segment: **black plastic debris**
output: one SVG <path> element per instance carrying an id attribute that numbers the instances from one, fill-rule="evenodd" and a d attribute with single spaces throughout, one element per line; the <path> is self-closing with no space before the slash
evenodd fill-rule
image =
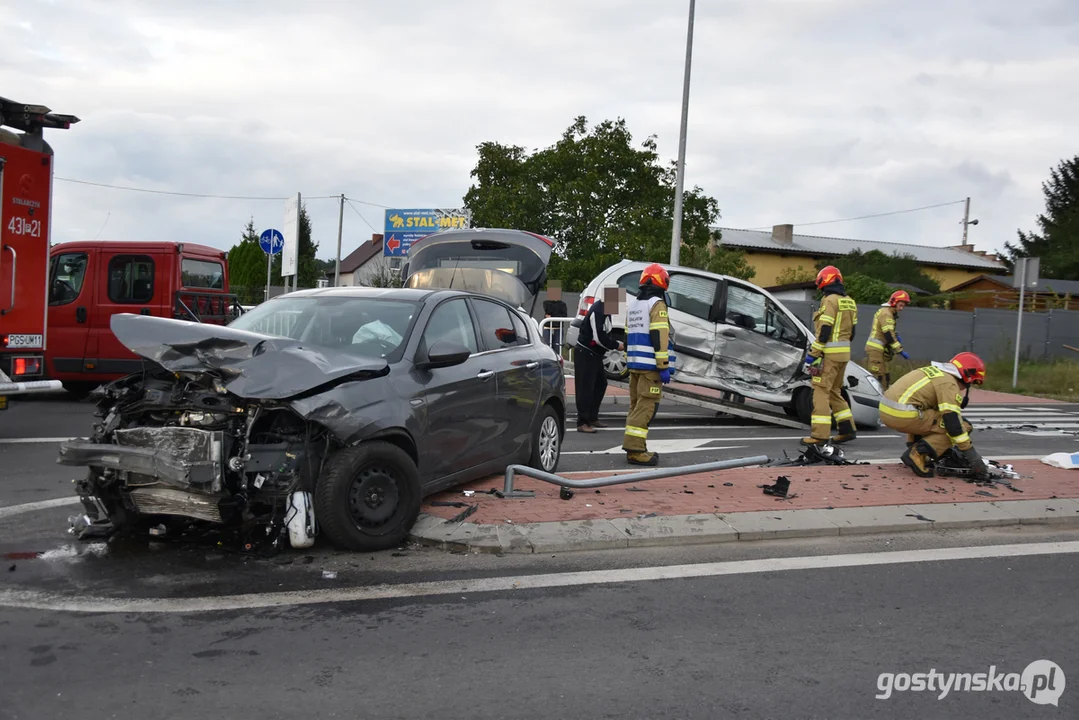
<path id="1" fill-rule="evenodd" d="M 786 476 L 779 476 L 776 480 L 775 484 L 770 486 L 763 486 L 763 494 L 786 498 L 790 487 L 790 479 Z"/>
<path id="2" fill-rule="evenodd" d="M 460 522 L 476 512 L 478 505 L 471 505 L 467 509 L 450 519 L 448 522 Z"/>
<path id="3" fill-rule="evenodd" d="M 433 506 L 446 507 L 465 508 L 470 506 L 469 503 L 458 501 L 434 501 L 430 503 Z"/>
<path id="4" fill-rule="evenodd" d="M 987 491 L 979 490 L 974 492 L 977 495 L 992 497 L 996 497 L 996 495 Z"/>
<path id="5" fill-rule="evenodd" d="M 931 522 L 936 522 L 931 519 L 920 514 L 907 514 L 906 516 L 910 517 L 914 517 L 914 518 L 922 521 Z"/>
<path id="6" fill-rule="evenodd" d="M 574 491 L 567 487 L 563 486 L 560 489 L 559 497 L 563 500 L 571 500 L 574 496 Z"/>
<path id="7" fill-rule="evenodd" d="M 627 491 L 636 492 L 647 492 L 647 490 L 645 489 L 640 488 L 636 487 L 631 487 L 627 489 Z"/>
<path id="8" fill-rule="evenodd" d="M 722 484 L 727 487 L 733 487 L 734 485 L 734 483 L 730 482 L 726 482 Z"/>

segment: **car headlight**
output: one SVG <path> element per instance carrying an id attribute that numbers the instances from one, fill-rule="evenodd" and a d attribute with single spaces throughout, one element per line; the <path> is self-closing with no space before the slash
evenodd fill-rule
<path id="1" fill-rule="evenodd" d="M 883 396 L 883 389 L 880 383 L 874 376 L 868 375 L 865 379 L 876 392 L 876 393 Z"/>

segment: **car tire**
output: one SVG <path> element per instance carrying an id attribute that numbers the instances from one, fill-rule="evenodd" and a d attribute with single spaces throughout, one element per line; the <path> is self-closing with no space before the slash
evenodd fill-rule
<path id="1" fill-rule="evenodd" d="M 532 436 L 530 457 L 528 463 L 529 467 L 549 473 L 555 473 L 560 459 L 564 430 L 555 410 L 551 405 L 545 405 L 542 410 Z"/>
<path id="2" fill-rule="evenodd" d="M 794 407 L 797 419 L 801 422 L 807 425 L 811 425 L 812 413 L 812 389 L 807 387 L 797 389 L 794 399 Z"/>
<path id="3" fill-rule="evenodd" d="M 608 379 L 618 382 L 623 382 L 627 381 L 629 374 L 625 353 L 622 351 L 615 350 L 607 352 L 603 359 L 603 365 L 605 374 Z M 615 331 L 611 333 L 612 339 L 624 343 L 626 342 L 626 334 L 622 331 Z"/>
<path id="4" fill-rule="evenodd" d="M 397 547 L 403 542 L 418 516 L 422 500 L 418 469 L 410 456 L 398 446 L 384 441 L 373 441 L 357 446 L 339 450 L 328 459 L 317 482 L 314 497 L 316 520 L 329 539 L 341 548 L 359 551 L 374 551 Z"/>

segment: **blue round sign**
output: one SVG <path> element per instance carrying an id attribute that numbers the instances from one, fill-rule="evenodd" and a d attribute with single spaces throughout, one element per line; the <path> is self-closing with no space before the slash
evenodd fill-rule
<path id="1" fill-rule="evenodd" d="M 275 229 L 267 229 L 261 233 L 259 240 L 260 246 L 263 251 L 268 254 L 275 255 L 281 252 L 283 248 L 284 240 L 282 233 Z"/>

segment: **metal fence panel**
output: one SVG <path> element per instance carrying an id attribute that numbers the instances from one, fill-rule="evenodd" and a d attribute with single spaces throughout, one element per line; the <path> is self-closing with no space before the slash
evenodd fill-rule
<path id="1" fill-rule="evenodd" d="M 1055 358 L 1079 359 L 1079 355 L 1063 347 L 1065 344 L 1075 347 L 1079 347 L 1079 311 L 1053 310 L 1049 312 L 1048 330 L 1046 337 L 1046 358 Z M 1026 316 L 1024 316 L 1024 326 L 1026 323 Z"/>
<path id="2" fill-rule="evenodd" d="M 1008 359 L 1014 357 L 1017 313 L 1013 311 L 977 308 L 975 316 L 973 351 L 987 361 Z M 1026 359 L 1044 359 L 1045 340 L 1048 327 L 1048 315 L 1044 313 L 1024 313 L 1020 353 L 1020 357 Z"/>

